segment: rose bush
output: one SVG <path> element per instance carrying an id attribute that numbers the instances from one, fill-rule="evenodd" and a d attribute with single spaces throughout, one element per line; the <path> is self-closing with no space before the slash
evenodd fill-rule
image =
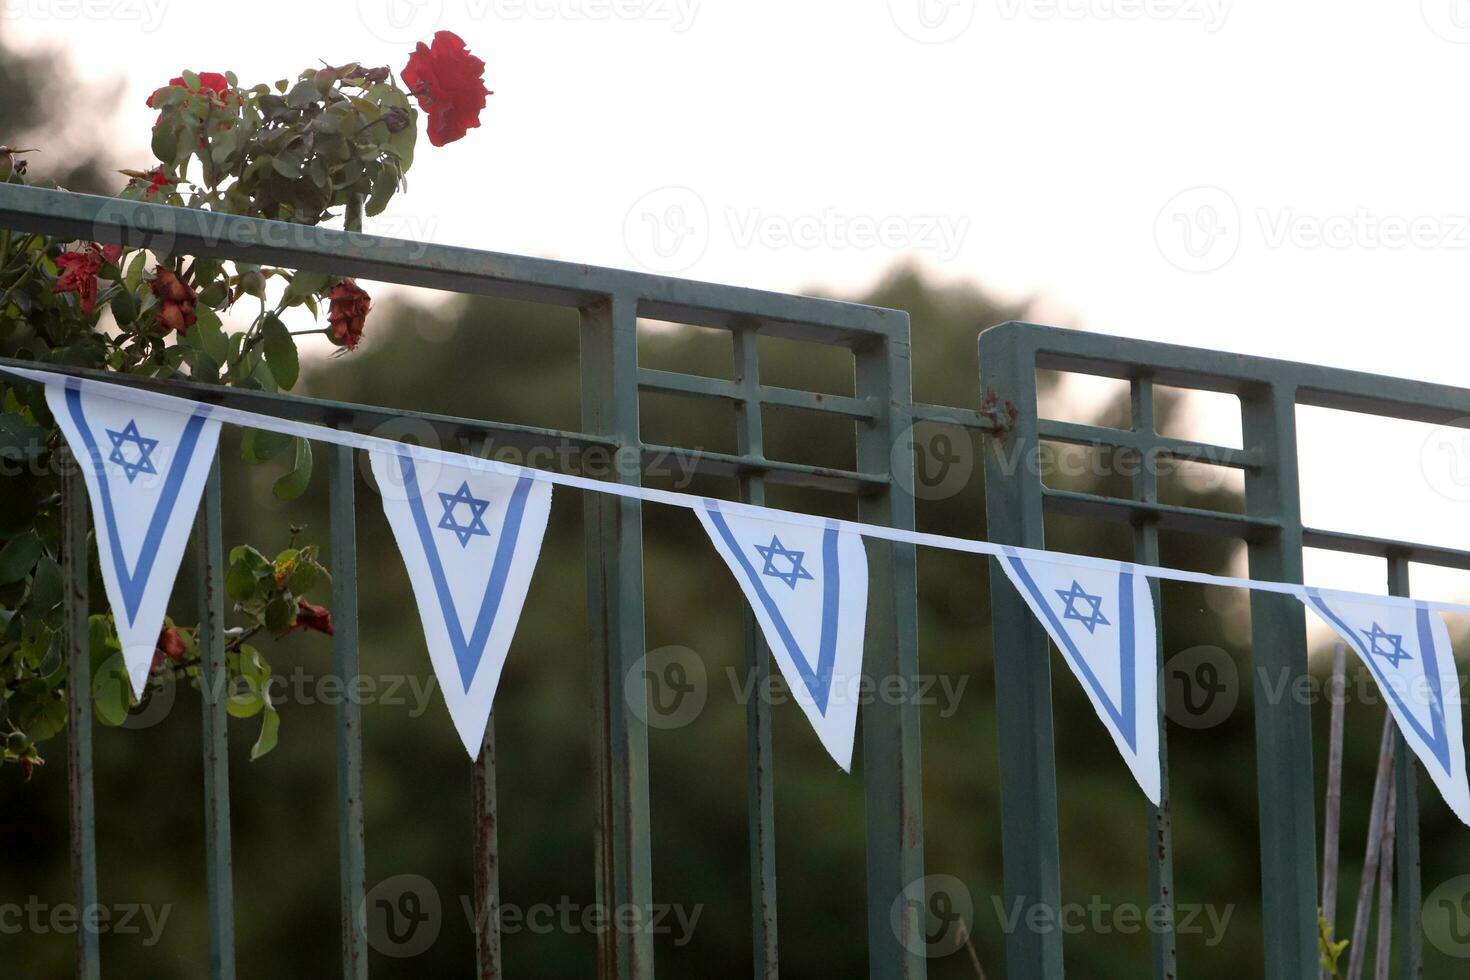
<path id="1" fill-rule="evenodd" d="M 389 206 L 413 163 L 419 108 L 428 116 L 429 143 L 438 147 L 462 138 L 485 107 L 484 65 L 449 31 L 412 52 L 397 84 L 390 69 L 352 63 L 306 70 L 294 79 L 244 86 L 232 72 L 183 72 L 148 95 L 147 106 L 159 110 L 150 135 L 155 166 L 125 171 L 122 198 L 309 225 L 338 220 L 351 231 Z M 0 353 L 33 361 L 274 391 L 291 390 L 300 375 L 296 337 L 319 332 L 347 353 L 362 343 L 372 301 L 351 278 L 0 230 Z M 4 762 L 15 762 L 26 778 L 43 761 L 38 746 L 65 727 L 67 675 L 62 650 L 60 435 L 35 385 L 0 385 L 0 459 L 7 471 L 0 483 L 0 730 Z M 253 758 L 274 747 L 279 721 L 267 691 L 271 667 L 250 640 L 302 630 L 333 634 L 330 611 L 305 596 L 329 577 L 314 545 L 296 543 L 301 530 L 292 528 L 288 547 L 272 557 L 246 544 L 230 551 L 226 588 L 239 623 L 226 630 L 231 716 L 262 718 Z M 93 705 L 99 721 L 120 726 L 134 707 L 110 613 L 90 616 Z M 305 492 L 312 469 L 309 442 L 247 430 L 242 443 L 245 462 L 289 461 L 273 490 L 284 500 Z M 198 628 L 168 622 L 160 635 L 153 665 L 153 683 L 199 680 Z M 0 144 L 0 181 L 26 184 L 25 151 Z M 327 302 L 327 326 L 288 327 L 303 317 L 316 320 Z"/>

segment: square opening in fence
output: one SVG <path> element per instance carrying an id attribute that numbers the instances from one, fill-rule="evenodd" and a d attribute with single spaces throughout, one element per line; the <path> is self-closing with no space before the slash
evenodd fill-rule
<path id="1" fill-rule="evenodd" d="M 1174 438 L 1233 448 L 1241 448 L 1243 444 L 1240 399 L 1234 394 L 1191 388 L 1155 385 L 1153 389 L 1153 405 L 1156 433 Z"/>
<path id="2" fill-rule="evenodd" d="M 1124 379 L 1039 368 L 1036 372 L 1038 418 L 1123 429 L 1131 428 L 1130 383 Z M 1026 406 L 1016 406 L 1024 412 Z"/>
<path id="3" fill-rule="evenodd" d="M 644 318 L 637 320 L 638 367 L 710 378 L 733 379 L 734 373 L 732 334 L 729 330 Z"/>

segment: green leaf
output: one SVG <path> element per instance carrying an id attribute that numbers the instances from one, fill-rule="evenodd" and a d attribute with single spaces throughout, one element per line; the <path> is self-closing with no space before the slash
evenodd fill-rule
<path id="1" fill-rule="evenodd" d="M 262 325 L 263 349 L 266 361 L 276 381 L 283 390 L 291 390 L 299 376 L 299 359 L 294 339 L 279 318 L 272 314 L 266 317 Z"/>
<path id="2" fill-rule="evenodd" d="M 196 323 L 190 335 L 197 333 L 200 348 L 217 363 L 224 363 L 229 359 L 230 343 L 223 332 L 221 319 L 212 309 L 202 304 L 195 304 Z"/>
<path id="3" fill-rule="evenodd" d="M 267 702 L 264 707 L 260 733 L 250 752 L 250 760 L 254 761 L 273 750 L 277 745 L 280 720 L 279 715 L 275 708 Z"/>
<path id="4" fill-rule="evenodd" d="M 292 471 L 275 482 L 273 492 L 278 499 L 289 500 L 297 498 L 306 490 L 312 476 L 312 451 L 309 441 L 300 437 L 293 437 L 295 453 Z M 3 563 L 3 552 L 0 552 L 0 563 Z"/>
<path id="5" fill-rule="evenodd" d="M 151 141 L 151 148 L 155 157 L 167 167 L 171 167 L 175 162 L 178 145 L 177 129 L 168 119 L 159 122 L 153 129 Z"/>
<path id="6" fill-rule="evenodd" d="M 110 302 L 110 306 L 114 319 L 121 327 L 131 323 L 136 319 L 138 312 L 138 305 L 132 292 L 124 288 L 115 295 Z"/>
<path id="7" fill-rule="evenodd" d="M 117 728 L 125 722 L 132 704 L 132 698 L 122 655 L 118 653 L 110 657 L 94 672 L 92 680 L 92 693 L 94 708 L 97 718 L 104 724 Z"/>
<path id="8" fill-rule="evenodd" d="M 247 463 L 254 464 L 265 462 L 278 456 L 292 446 L 292 436 L 266 430 L 246 429 L 242 441 L 242 457 Z"/>
<path id="9" fill-rule="evenodd" d="M 0 552 L 0 586 L 20 581 L 34 568 L 44 549 L 40 537 L 32 530 L 11 539 Z"/>
<path id="10" fill-rule="evenodd" d="M 286 103 L 289 108 L 300 109 L 319 100 L 319 94 L 315 81 L 311 78 L 303 78 L 294 85 L 286 94 Z"/>
<path id="11" fill-rule="evenodd" d="M 225 585 L 227 594 L 235 601 L 241 603 L 248 602 L 254 597 L 258 581 L 255 569 L 248 560 L 233 561 L 227 572 Z"/>
<path id="12" fill-rule="evenodd" d="M 130 292 L 135 291 L 141 283 L 148 252 L 144 249 L 139 249 L 130 261 L 124 274 L 123 283 L 126 289 Z"/>
<path id="13" fill-rule="evenodd" d="M 286 632 L 292 625 L 294 606 L 284 596 L 277 596 L 268 603 L 264 612 L 264 619 L 267 629 L 278 635 Z"/>
<path id="14" fill-rule="evenodd" d="M 36 566 L 31 586 L 30 600 L 36 609 L 43 611 L 50 609 L 60 602 L 63 596 L 64 587 L 61 569 L 58 563 L 49 556 L 42 556 Z"/>

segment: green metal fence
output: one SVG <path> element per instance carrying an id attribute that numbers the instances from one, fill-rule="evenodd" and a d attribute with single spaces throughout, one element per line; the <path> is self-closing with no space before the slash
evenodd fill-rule
<path id="1" fill-rule="evenodd" d="M 908 481 L 890 478 L 891 447 L 911 422 L 907 313 L 891 310 L 579 265 L 11 185 L 0 185 L 0 228 L 243 261 L 574 308 L 580 314 L 581 433 L 400 411 L 213 386 L 108 375 L 111 380 L 263 413 L 364 432 L 392 419 L 413 418 L 446 440 L 494 438 L 500 446 L 626 452 L 646 463 L 676 450 L 695 463 L 695 473 L 727 477 L 743 499 L 759 503 L 768 484 L 795 484 L 855 495 L 860 520 L 911 529 L 915 512 Z M 652 905 L 648 751 L 641 694 L 622 681 L 645 653 L 640 503 L 608 495 L 584 494 L 587 586 L 595 706 L 591 726 L 597 766 L 596 885 L 601 906 Z M 871 704 L 864 711 L 862 766 L 866 816 L 869 961 L 873 977 L 923 977 L 918 910 L 903 905 L 898 929 L 888 919 L 896 898 L 923 873 L 917 704 Z M 218 463 L 206 487 L 196 539 L 205 699 L 203 758 L 212 977 L 235 976 L 226 713 L 220 686 L 206 681 L 223 673 L 223 574 Z M 365 893 L 362 732 L 358 706 L 345 699 L 336 721 L 343 975 L 365 978 L 369 962 L 360 909 Z M 749 834 L 753 941 L 757 976 L 777 975 L 776 887 L 769 704 L 752 697 L 748 710 Z M 876 679 L 917 676 L 915 558 L 911 547 L 870 542 L 871 594 L 864 669 Z M 354 528 L 353 451 L 333 445 L 328 456 L 335 622 L 334 672 L 348 678 L 358 671 Z M 649 446 L 639 435 L 639 393 L 660 392 L 734 403 L 740 423 L 737 454 Z M 850 470 L 813 467 L 764 457 L 761 410 L 769 405 L 850 419 L 857 430 L 856 459 Z M 733 337 L 734 380 L 639 368 L 636 357 L 639 317 L 716 328 Z M 493 731 L 472 776 L 478 976 L 501 976 L 496 917 L 481 914 L 498 900 Z M 96 852 L 88 686 L 71 684 L 69 741 L 74 885 L 83 906 L 96 901 Z M 761 384 L 756 340 L 769 335 L 848 349 L 854 361 L 854 395 L 840 396 Z M 87 509 L 79 476 L 66 487 L 71 676 L 87 676 Z M 624 979 L 654 976 L 652 933 L 608 929 L 599 935 L 599 975 Z M 81 930 L 76 950 L 81 977 L 99 976 L 97 936 Z M 763 677 L 770 658 L 748 613 L 745 626 L 748 667 Z"/>
<path id="2" fill-rule="evenodd" d="M 1013 426 L 993 436 L 1005 440 L 1010 458 L 1048 443 L 1110 448 L 1150 460 L 1167 457 L 1233 468 L 1244 473 L 1245 511 L 1240 515 L 1161 503 L 1154 465 L 1137 466 L 1130 500 L 1045 487 L 1037 471 L 1008 472 L 999 454 L 987 453 L 986 493 L 989 536 L 994 541 L 1042 548 L 1045 513 L 1131 523 L 1136 561 L 1157 565 L 1159 531 L 1181 531 L 1237 538 L 1248 547 L 1250 577 L 1301 583 L 1304 547 L 1382 558 L 1389 593 L 1408 596 L 1410 562 L 1470 570 L 1470 552 L 1311 528 L 1301 522 L 1295 408 L 1313 406 L 1420 422 L 1470 427 L 1470 390 L 1316 366 L 1012 322 L 987 330 L 979 338 L 982 383 L 1020 410 Z M 1290 596 L 1250 593 L 1264 953 L 1261 975 L 1272 980 L 1299 980 L 1317 975 L 1317 867 L 1310 706 L 1301 698 L 1267 696 L 1266 677 L 1295 684 L 1308 670 L 1303 606 Z M 992 594 L 1002 790 L 1005 899 L 1057 908 L 1061 899 L 1048 639 L 1016 592 L 997 588 Z M 1420 977 L 1422 950 L 1417 763 L 1401 737 L 1396 736 L 1396 977 Z M 1132 428 L 1119 430 L 1038 417 L 1037 370 L 1061 371 L 1127 380 L 1131 388 Z M 1243 443 L 1240 449 L 1166 437 L 1155 432 L 1153 409 L 1155 385 L 1229 393 L 1239 397 Z M 1144 841 L 1154 902 L 1173 906 L 1173 856 L 1166 740 L 1161 719 L 1160 742 L 1164 760 L 1163 796 Z M 1006 937 L 1010 978 L 1062 978 L 1061 933 L 1015 930 Z M 1178 976 L 1173 934 L 1154 935 L 1153 977 Z"/>
<path id="3" fill-rule="evenodd" d="M 573 432 L 118 375 L 111 380 L 259 412 L 363 432 L 392 419 L 413 418 L 447 440 L 493 438 L 503 446 L 629 452 L 646 462 L 674 450 L 693 460 L 697 473 L 731 478 L 743 500 L 760 503 L 768 484 L 792 484 L 856 495 L 861 521 L 913 528 L 912 475 L 892 472 L 893 447 L 918 420 L 959 424 L 1011 449 L 1066 443 L 1224 465 L 1245 473 L 1245 514 L 1161 504 L 1153 466 L 1138 467 L 1131 500 L 1045 488 L 1038 472 L 1006 470 L 999 454 L 986 452 L 986 503 L 991 540 L 1042 548 L 1045 512 L 1130 522 L 1138 561 L 1157 563 L 1160 530 L 1225 535 L 1247 543 L 1252 577 L 1300 582 L 1305 546 L 1384 557 L 1391 591 L 1407 595 L 1409 561 L 1470 569 L 1470 553 L 1302 527 L 1296 464 L 1295 406 L 1313 405 L 1436 423 L 1470 418 L 1470 391 L 1351 372 L 1016 323 L 988 329 L 979 338 L 982 387 L 1020 410 L 1013 423 L 992 412 L 911 403 L 908 316 L 904 312 L 600 268 L 0 184 L 0 227 L 571 307 L 580 313 L 582 432 Z M 652 904 L 647 728 L 622 679 L 645 653 L 640 503 L 588 493 L 584 497 L 589 641 L 596 693 L 591 731 L 597 762 L 596 890 L 605 906 Z M 1060 907 L 1060 877 L 1048 638 L 1013 590 L 992 591 L 1006 902 Z M 1266 978 L 1296 980 L 1316 973 L 1316 852 L 1309 707 L 1263 696 L 1257 671 L 1256 717 Z M 897 927 L 889 919 L 897 898 L 924 875 L 918 706 L 879 699 L 862 709 L 870 975 L 877 979 L 924 977 L 921 909 L 903 902 Z M 778 961 L 770 705 L 753 697 L 747 706 L 748 823 L 755 975 L 774 978 Z M 335 724 L 343 976 L 367 976 L 367 943 L 358 912 L 366 892 L 360 708 L 345 698 Z M 225 705 L 206 682 L 203 754 L 212 977 L 235 975 Z M 870 540 L 871 587 L 865 670 L 873 679 L 917 680 L 915 557 L 911 547 Z M 639 393 L 658 392 L 733 404 L 739 422 L 736 454 L 647 445 L 639 435 Z M 761 409 L 772 405 L 850 419 L 857 433 L 857 457 L 848 471 L 766 459 Z M 496 918 L 481 913 L 498 902 L 493 727 L 472 774 L 478 976 L 501 976 Z M 1126 378 L 1132 386 L 1132 428 L 1116 430 L 1037 417 L 1037 369 Z M 1241 450 L 1164 437 L 1153 431 L 1154 384 L 1233 393 L 1241 402 L 1244 444 Z M 727 330 L 735 357 L 730 380 L 639 367 L 636 322 L 644 317 Z M 764 385 L 758 373 L 757 338 L 783 337 L 847 349 L 854 359 L 854 395 L 842 396 Z M 85 686 L 72 684 L 69 746 L 74 886 L 81 905 L 97 901 L 95 819 L 91 785 L 91 715 Z M 1398 741 L 1398 976 L 1418 976 L 1419 904 L 1417 813 L 1413 758 Z M 195 533 L 205 676 L 224 670 L 220 479 L 215 465 Z M 1303 609 L 1287 596 L 1251 594 L 1255 665 L 1292 678 L 1307 672 Z M 68 483 L 66 555 L 72 676 L 86 676 L 87 509 L 79 476 Z M 332 562 L 339 571 L 355 567 L 353 453 L 335 445 L 328 456 Z M 1007 935 L 1008 977 L 1053 979 L 1063 976 L 1060 932 L 1017 929 Z M 599 975 L 641 979 L 654 974 L 651 934 L 610 930 L 599 935 Z M 1164 796 L 1143 841 L 1155 903 L 1174 905 L 1166 742 Z M 334 575 L 335 673 L 356 675 L 358 634 L 354 575 Z M 770 664 L 761 635 L 746 612 L 746 666 L 761 684 Z M 80 976 L 99 976 L 96 934 L 81 930 L 76 940 Z M 1173 935 L 1154 938 L 1154 976 L 1177 976 Z"/>

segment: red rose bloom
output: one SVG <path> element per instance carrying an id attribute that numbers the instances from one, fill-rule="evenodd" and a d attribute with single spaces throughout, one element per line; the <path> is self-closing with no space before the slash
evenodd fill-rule
<path id="1" fill-rule="evenodd" d="M 188 330 L 196 321 L 195 307 L 197 294 L 168 268 L 159 266 L 148 283 L 155 296 L 161 301 L 155 320 L 165 334 L 172 330 L 183 336 L 187 335 Z"/>
<path id="2" fill-rule="evenodd" d="M 451 31 L 438 31 L 434 36 L 431 47 L 420 41 L 400 76 L 428 115 L 428 135 L 431 144 L 438 147 L 462 138 L 469 128 L 477 128 L 489 92 L 483 82 L 485 63 L 468 52 L 464 41 Z"/>
<path id="3" fill-rule="evenodd" d="M 89 243 L 82 251 L 63 252 L 55 261 L 60 274 L 53 291 L 58 294 L 72 292 L 77 294 L 82 313 L 91 314 L 95 308 L 97 289 L 97 275 L 103 260 L 102 250 L 95 244 Z"/>
<path id="4" fill-rule="evenodd" d="M 191 94 L 200 94 L 209 93 L 210 97 L 216 99 L 221 99 L 231 90 L 228 81 L 223 74 L 212 72 L 197 73 L 199 80 L 199 89 L 188 89 L 182 76 L 173 78 L 165 88 L 177 86 L 186 88 Z M 146 105 L 151 108 L 155 107 L 155 101 L 162 89 L 154 92 L 147 100 Z"/>
<path id="5" fill-rule="evenodd" d="M 328 318 L 330 326 L 330 334 L 334 342 L 353 350 L 361 340 L 365 324 L 365 318 L 371 308 L 371 300 L 368 294 L 351 279 L 344 279 L 331 289 L 328 295 L 330 302 Z"/>
<path id="6" fill-rule="evenodd" d="M 334 628 L 330 611 L 322 606 L 312 604 L 303 598 L 299 598 L 296 621 L 292 628 L 300 628 L 321 632 L 330 636 L 334 635 Z"/>

